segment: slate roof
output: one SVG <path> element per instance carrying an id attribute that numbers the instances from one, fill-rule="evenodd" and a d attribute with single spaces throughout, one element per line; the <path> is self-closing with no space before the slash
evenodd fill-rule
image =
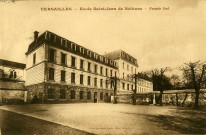
<path id="1" fill-rule="evenodd" d="M 45 43 L 50 46 L 52 46 L 63 50 L 69 52 L 73 53 L 92 60 L 117 69 L 117 65 L 118 64 L 114 65 L 115 61 L 113 61 L 110 59 L 93 51 L 75 43 L 71 41 L 56 34 L 49 31 L 46 31 L 38 37 L 37 36 L 37 40 L 33 41 L 29 46 L 27 52 L 25 54 L 27 55 L 31 53 L 33 51 L 40 46 Z M 87 56 L 89 55 L 86 53 L 82 54 L 80 51 L 82 47 L 85 51 L 85 52 L 89 51 L 91 52 L 91 56 Z M 71 44 L 75 44 L 76 46 L 76 50 L 73 50 L 71 46 Z M 66 44 L 62 45 L 62 41 L 60 40 L 65 40 L 66 42 Z M 55 36 L 55 43 L 52 39 L 51 36 Z M 104 58 L 103 59 L 101 62 L 100 58 L 101 59 L 100 57 Z M 95 56 L 97 53 L 97 58 L 95 58 Z M 109 60 L 108 61 L 107 63 L 105 59 Z"/>
<path id="2" fill-rule="evenodd" d="M 25 69 L 26 65 L 26 64 L 15 62 L 6 60 L 0 59 L 0 66 L 11 67 L 22 69 Z"/>

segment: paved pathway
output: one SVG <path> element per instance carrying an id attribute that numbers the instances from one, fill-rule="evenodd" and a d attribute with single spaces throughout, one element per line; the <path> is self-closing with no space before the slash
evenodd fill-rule
<path id="1" fill-rule="evenodd" d="M 3 135 L 87 135 L 91 134 L 89 133 L 75 129 L 69 127 L 46 121 L 43 120 L 30 117 L 15 113 L 6 111 L 0 110 L 0 135 L 2 134 Z"/>
<path id="2" fill-rule="evenodd" d="M 99 134 L 168 134 L 191 133 L 193 132 L 189 130 L 190 126 L 184 129 L 178 129 L 179 125 L 177 124 L 182 124 L 181 121 L 184 122 L 185 115 L 181 115 L 181 117 L 178 117 L 181 111 L 175 107 L 168 107 L 148 106 L 144 106 L 136 105 L 136 106 L 125 104 L 118 104 L 96 103 L 98 104 L 90 103 L 81 103 L 79 104 L 50 104 L 28 105 L 19 105 L 1 106 L 0 109 L 2 109 L 41 119 L 57 123 L 62 125 L 92 133 Z M 200 128 L 195 131 L 202 131 L 198 133 L 201 133 L 206 130 Z M 172 122 L 173 119 L 177 121 Z M 178 111 L 178 114 L 175 112 Z M 167 121 L 167 123 L 164 122 Z"/>

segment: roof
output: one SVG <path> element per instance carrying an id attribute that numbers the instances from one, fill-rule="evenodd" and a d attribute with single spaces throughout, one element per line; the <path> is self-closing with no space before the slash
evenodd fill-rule
<path id="1" fill-rule="evenodd" d="M 136 66 L 138 66 L 137 61 L 137 59 L 132 56 L 124 51 L 120 49 L 121 50 L 118 50 L 104 54 L 104 56 L 113 60 L 117 59 L 121 59 L 120 58 Z"/>
<path id="2" fill-rule="evenodd" d="M 8 82 L 2 81 L 0 81 L 0 90 L 22 90 L 26 91 L 26 87 L 25 87 L 24 83 L 17 82 L 13 82 L 7 81 Z"/>
<path id="3" fill-rule="evenodd" d="M 49 31 L 46 31 L 38 37 L 37 40 L 33 41 L 29 46 L 27 52 L 25 54 L 27 55 L 43 44 L 45 43 L 50 46 L 61 49 L 65 51 L 73 53 L 92 60 L 103 64 L 111 67 L 114 68 L 118 69 L 117 64 L 116 62 L 104 56 L 90 50 L 73 42 L 58 35 Z M 76 47 L 74 50 L 72 47 L 72 45 L 75 45 Z M 91 55 L 90 56 L 85 52 L 87 52 L 89 51 Z M 81 48 L 82 50 L 83 48 L 85 53 L 83 53 L 81 52 Z M 64 45 L 63 43 L 64 40 Z M 53 37 L 54 39 L 52 39 Z M 55 35 L 55 38 L 54 37 Z"/>
<path id="4" fill-rule="evenodd" d="M 0 59 L 0 66 L 10 67 L 22 69 L 25 69 L 26 65 L 26 64 L 16 62 L 12 61 L 11 61 Z"/>

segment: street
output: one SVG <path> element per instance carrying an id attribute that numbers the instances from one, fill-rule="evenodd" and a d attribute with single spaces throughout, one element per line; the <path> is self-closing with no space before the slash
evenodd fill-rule
<path id="1" fill-rule="evenodd" d="M 169 106 L 165 106 L 161 107 L 157 106 L 145 106 L 137 105 L 135 106 L 127 104 L 118 104 L 96 103 L 98 104 L 90 103 L 80 103 L 78 104 L 47 104 L 25 105 L 15 105 L 1 106 L 0 109 L 6 110 L 10 112 L 1 111 L 2 131 L 7 130 L 14 130 L 10 132 L 12 133 L 20 132 L 30 133 L 30 131 L 25 131 L 32 129 L 31 134 L 33 134 L 32 130 L 38 132 L 37 134 L 46 134 L 44 128 L 48 134 L 66 134 L 72 132 L 75 134 L 85 134 L 89 133 L 100 134 L 195 134 L 206 133 L 206 122 L 206 112 L 184 109 L 179 107 Z M 18 124 L 19 122 L 12 122 L 18 120 L 22 124 Z M 4 120 L 8 118 L 10 122 Z"/>

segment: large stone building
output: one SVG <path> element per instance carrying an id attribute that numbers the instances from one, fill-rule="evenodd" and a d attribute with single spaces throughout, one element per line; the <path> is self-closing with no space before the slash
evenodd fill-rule
<path id="1" fill-rule="evenodd" d="M 34 32 L 34 41 L 30 44 L 27 52 L 26 53 L 27 60 L 26 67 L 26 85 L 28 89 L 28 101 L 31 101 L 35 96 L 42 102 L 103 102 L 109 102 L 113 93 L 112 85 L 107 81 L 109 77 L 117 75 L 118 70 L 118 66 L 116 62 L 109 59 L 73 42 L 68 40 L 53 33 L 48 31 L 47 31 L 38 37 L 38 32 Z"/>
<path id="2" fill-rule="evenodd" d="M 26 85 L 28 89 L 28 101 L 32 101 L 35 97 L 40 102 L 111 102 L 111 97 L 114 93 L 112 82 L 108 81 L 110 77 L 114 77 L 121 78 L 119 85 L 117 87 L 118 91 L 131 91 L 134 86 L 134 81 L 130 76 L 137 72 L 137 60 L 128 54 L 123 51 L 114 52 L 118 55 L 117 59 L 113 57 L 110 58 L 110 54 L 100 55 L 92 51 L 69 40 L 48 31 L 45 31 L 42 35 L 38 36 L 38 32 L 36 30 L 34 33 L 34 41 L 30 44 L 26 53 L 27 60 L 26 67 Z"/>
<path id="3" fill-rule="evenodd" d="M 137 74 L 137 69 L 138 67 L 137 60 L 133 57 L 127 53 L 121 50 L 118 50 L 113 52 L 107 53 L 104 56 L 113 60 L 116 62 L 117 62 L 119 71 L 118 74 L 120 80 L 118 89 L 119 93 L 132 93 L 132 89 L 133 91 L 135 88 L 135 83 L 134 74 Z M 147 79 L 145 79 L 138 77 L 137 80 L 137 93 L 139 92 L 143 93 L 144 92 L 149 92 L 153 91 L 153 83 Z"/>

